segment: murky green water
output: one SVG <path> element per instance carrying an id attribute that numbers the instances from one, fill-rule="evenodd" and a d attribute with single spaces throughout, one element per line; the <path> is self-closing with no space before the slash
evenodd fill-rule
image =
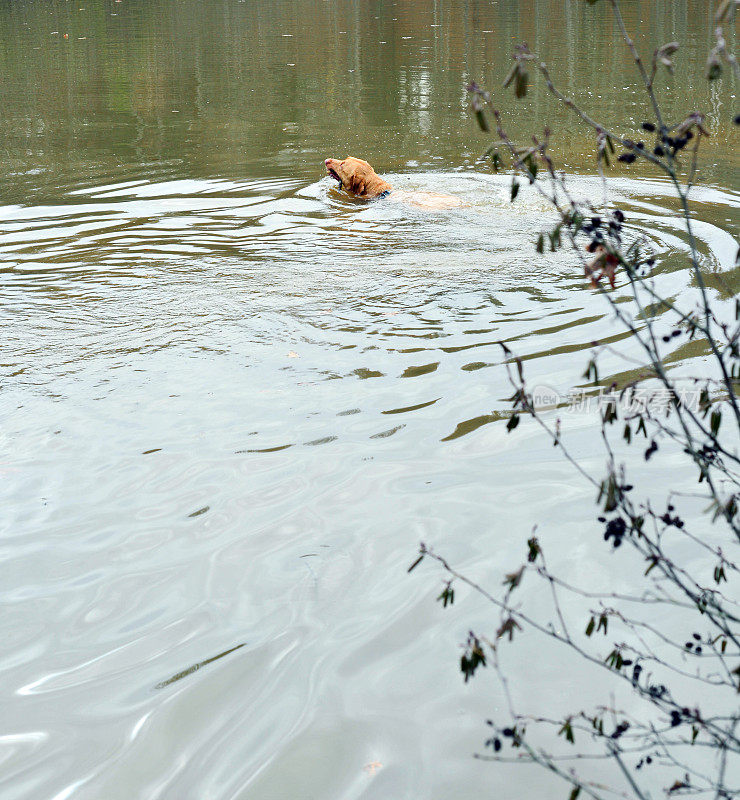
<path id="1" fill-rule="evenodd" d="M 547 793 L 544 776 L 471 762 L 485 734 L 480 719 L 500 702 L 490 684 L 465 686 L 455 671 L 456 645 L 483 609 L 464 604 L 443 615 L 434 603 L 436 577 L 404 574 L 421 538 L 492 582 L 516 559 L 533 524 L 542 522 L 564 569 L 583 567 L 599 581 L 611 570 L 590 528 L 590 494 L 533 430 L 508 437 L 500 420 L 509 392 L 496 341 L 504 339 L 527 359 L 531 378 L 564 392 L 578 382 L 591 341 L 619 334 L 567 253 L 536 255 L 533 244 L 550 212 L 532 191 L 508 203 L 508 179 L 476 164 L 488 141 L 469 118 L 463 86 L 474 79 L 493 88 L 515 139 L 550 123 L 577 193 L 600 199 L 589 135 L 537 88 L 519 105 L 499 89 L 513 44 L 525 39 L 547 59 L 564 87 L 621 130 L 636 130 L 646 106 L 605 9 L 580 2 L 396 2 L 41 0 L 0 4 L 0 415 L 2 537 L 0 555 L 2 713 L 0 794 L 5 798 L 259 798 L 444 798 L 507 787 Z M 663 91 L 669 111 L 705 109 L 713 136 L 703 161 L 696 210 L 704 264 L 725 296 L 738 290 L 734 239 L 739 229 L 738 132 L 721 122 L 737 110 L 736 87 L 727 79 L 707 89 L 698 68 L 680 72 Z M 646 235 L 659 255 L 659 287 L 674 295 L 692 291 L 682 257 L 687 248 L 667 185 L 636 166 L 612 170 L 607 191 L 627 212 L 631 235 Z M 711 2 L 624 2 L 625 18 L 647 46 L 680 39 L 679 66 L 703 64 L 711 36 Z M 398 188 L 443 191 L 461 197 L 463 207 L 432 214 L 397 203 L 351 203 L 324 175 L 324 157 L 365 157 Z M 555 661 L 541 673 L 520 665 L 528 695 L 552 697 L 570 690 Z M 618 376 L 624 365 L 606 356 L 601 372 Z M 695 349 L 675 352 L 676 363 L 702 357 Z M 591 457 L 586 423 L 572 421 Z"/>

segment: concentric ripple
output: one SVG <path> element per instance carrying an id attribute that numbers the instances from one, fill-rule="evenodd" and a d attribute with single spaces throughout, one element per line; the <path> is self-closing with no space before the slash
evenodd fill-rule
<path id="1" fill-rule="evenodd" d="M 400 189 L 450 193 L 464 201 L 460 208 L 432 213 L 394 202 L 354 203 L 325 178 L 308 184 L 281 181 L 175 180 L 71 188 L 63 204 L 0 207 L 0 311 L 4 340 L 0 377 L 2 419 L 0 596 L 2 605 L 0 672 L 8 695 L 2 740 L 4 796 L 64 798 L 297 797 L 315 759 L 332 750 L 331 778 L 317 778 L 323 797 L 360 797 L 368 780 L 362 765 L 380 763 L 389 772 L 419 758 L 418 726 L 436 728 L 434 702 L 413 723 L 398 720 L 397 706 L 416 705 L 416 681 L 434 686 L 443 670 L 428 597 L 408 591 L 400 575 L 421 537 L 447 542 L 460 557 L 480 557 L 490 525 L 513 525 L 511 506 L 565 518 L 581 496 L 551 455 L 507 438 L 501 421 L 509 393 L 498 342 L 504 340 L 526 360 L 530 378 L 564 391 L 579 377 L 572 358 L 597 339 L 620 340 L 604 303 L 585 283 L 572 253 L 535 253 L 535 240 L 555 219 L 544 201 L 526 186 L 511 205 L 508 177 L 461 173 L 388 176 Z M 640 237 L 656 252 L 659 290 L 686 297 L 694 290 L 685 263 L 686 237 L 661 182 L 619 181 L 606 188 L 627 214 L 628 236 Z M 696 231 L 712 292 L 737 290 L 733 238 L 722 230 L 740 202 L 731 191 L 708 189 L 697 196 Z M 599 204 L 604 194 L 599 180 L 580 178 L 573 189 Z M 531 480 L 526 487 L 506 476 L 526 463 Z M 406 658 L 414 662 L 413 681 L 397 670 Z M 623 364 L 607 354 L 601 369 L 619 371 Z M 676 363 L 702 355 L 676 351 Z"/>

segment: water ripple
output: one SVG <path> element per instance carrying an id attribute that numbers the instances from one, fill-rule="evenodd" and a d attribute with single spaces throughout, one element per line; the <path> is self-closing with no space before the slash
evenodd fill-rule
<path id="1" fill-rule="evenodd" d="M 387 660 L 400 654 L 424 664 L 426 686 L 441 682 L 442 643 L 433 634 L 409 641 L 408 630 L 438 630 L 427 617 L 433 604 L 398 581 L 399 553 L 412 554 L 420 537 L 444 541 L 462 557 L 491 557 L 486 536 L 493 508 L 563 506 L 563 519 L 577 503 L 577 492 L 546 450 L 525 458 L 502 425 L 510 393 L 498 340 L 507 340 L 527 362 L 529 379 L 567 390 L 573 381 L 572 354 L 589 350 L 592 340 L 619 341 L 608 315 L 567 252 L 535 254 L 535 238 L 552 217 L 539 198 L 524 187 L 514 206 L 508 204 L 506 177 L 422 173 L 391 178 L 406 189 L 447 191 L 464 199 L 465 206 L 438 215 L 392 203 L 355 203 L 338 194 L 330 182 L 152 180 L 70 188 L 66 204 L 0 207 L 0 311 L 5 343 L 0 360 L 0 502 L 3 506 L 0 598 L 11 611 L 0 624 L 0 671 L 13 700 L 0 747 L 4 775 L 18 797 L 99 798 L 135 771 L 141 796 L 258 796 L 266 786 L 300 784 L 301 771 L 320 747 L 346 743 L 347 761 L 336 775 L 336 796 L 360 796 L 368 778 L 353 758 L 394 768 L 394 757 L 416 738 L 399 728 L 394 704 L 414 695 Z M 673 295 L 694 291 L 683 257 L 688 247 L 663 184 L 622 180 L 609 187 L 627 213 L 631 235 L 646 237 L 658 255 L 657 288 Z M 704 267 L 718 292 L 735 282 L 733 242 L 717 221 L 738 208 L 738 194 L 712 189 L 699 196 L 697 227 Z M 526 461 L 537 491 L 488 479 Z M 599 182 L 581 178 L 578 191 L 599 198 Z M 702 358 L 701 351 L 675 349 L 674 361 Z M 448 521 L 479 534 L 456 539 Z M 623 368 L 606 356 L 603 374 Z"/>

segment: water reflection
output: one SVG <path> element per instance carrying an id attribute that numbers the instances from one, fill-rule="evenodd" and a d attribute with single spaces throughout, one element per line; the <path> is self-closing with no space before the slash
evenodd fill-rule
<path id="1" fill-rule="evenodd" d="M 565 91 L 586 101 L 593 114 L 626 131 L 638 126 L 646 107 L 624 49 L 612 43 L 613 28 L 606 8 L 587 8 L 577 0 L 539 0 L 519 3 L 400 0 L 386 7 L 332 0 L 312 5 L 308 16 L 301 0 L 220 0 L 205 7 L 196 0 L 159 0 L 155 2 L 92 0 L 74 8 L 64 1 L 7 3 L 0 12 L 3 118 L 0 122 L 6 177 L 2 190 L 15 200 L 19 191 L 41 197 L 59 196 L 57 189 L 139 177 L 160 181 L 173 174 L 316 178 L 327 152 L 365 156 L 386 172 L 410 165 L 451 167 L 472 162 L 483 151 L 485 138 L 470 126 L 463 86 L 472 78 L 493 88 L 499 105 L 510 115 L 509 133 L 515 138 L 529 135 L 532 119 L 557 124 L 556 145 L 568 168 L 590 167 L 582 129 L 536 84 L 525 101 L 515 105 L 498 88 L 508 69 L 512 45 L 524 40 L 550 62 Z M 709 6 L 672 0 L 639 0 L 624 7 L 627 23 L 645 49 L 676 39 L 682 42 L 679 64 L 703 64 L 712 26 Z M 720 81 L 709 90 L 694 69 L 679 69 L 663 92 L 669 116 L 697 108 L 708 111 L 712 155 L 705 176 L 719 181 L 729 163 L 737 170 L 737 148 L 719 119 L 734 112 L 732 80 Z"/>

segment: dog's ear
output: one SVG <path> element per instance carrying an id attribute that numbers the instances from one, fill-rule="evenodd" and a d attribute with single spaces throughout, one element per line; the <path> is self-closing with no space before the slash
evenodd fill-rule
<path id="1" fill-rule="evenodd" d="M 351 175 L 350 179 L 349 188 L 352 192 L 359 195 L 363 195 L 365 193 L 366 187 L 364 176 L 356 172 Z"/>

